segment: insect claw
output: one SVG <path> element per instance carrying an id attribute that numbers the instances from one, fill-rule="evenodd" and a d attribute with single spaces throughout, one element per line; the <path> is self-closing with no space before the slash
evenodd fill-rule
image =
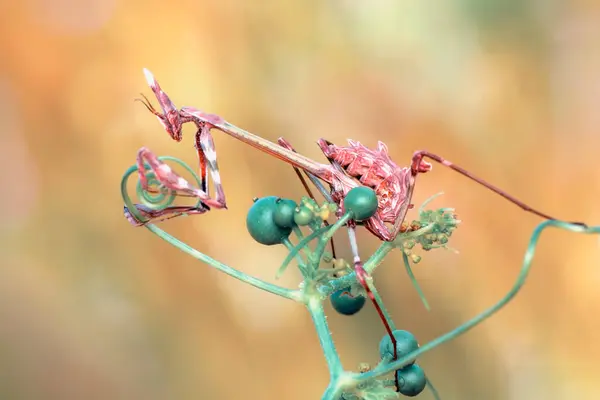
<path id="1" fill-rule="evenodd" d="M 418 173 L 424 173 L 430 171 L 432 168 L 432 164 L 422 159 L 421 159 L 416 167 L 415 171 Z"/>

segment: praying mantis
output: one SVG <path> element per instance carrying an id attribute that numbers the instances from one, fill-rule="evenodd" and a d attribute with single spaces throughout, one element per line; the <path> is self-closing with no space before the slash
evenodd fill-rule
<path id="1" fill-rule="evenodd" d="M 349 140 L 346 147 L 338 146 L 324 139 L 319 139 L 317 143 L 327 159 L 327 164 L 319 163 L 296 152 L 288 141 L 280 137 L 277 144 L 237 127 L 217 115 L 204 112 L 194 107 L 182 107 L 178 109 L 161 87 L 149 70 L 144 69 L 144 75 L 159 104 L 161 111 L 156 110 L 145 96 L 142 102 L 151 113 L 155 115 L 171 138 L 178 142 L 182 140 L 182 126 L 187 123 L 192 123 L 196 126 L 195 145 L 199 161 L 200 177 L 200 187 L 196 187 L 175 172 L 148 149 L 144 147 L 139 150 L 136 159 L 140 182 L 144 189 L 148 188 L 147 165 L 163 188 L 174 193 L 199 198 L 199 206 L 171 206 L 157 211 L 142 205 L 136 205 L 139 214 L 146 219 L 140 222 L 125 206 L 124 215 L 132 225 L 138 226 L 182 215 L 202 214 L 212 209 L 227 209 L 226 199 L 218 167 L 216 150 L 210 130 L 216 129 L 289 164 L 299 171 L 304 171 L 327 200 L 338 205 L 338 217 L 343 214 L 345 197 L 351 189 L 362 185 L 372 188 L 377 195 L 378 205 L 377 212 L 363 223 L 366 229 L 382 241 L 394 241 L 400 232 L 408 210 L 413 207 L 411 201 L 418 175 L 432 170 L 432 164 L 424 160 L 427 158 L 453 170 L 483 186 L 523 209 L 545 219 L 556 220 L 551 216 L 535 209 L 502 190 L 438 155 L 423 150 L 414 152 L 409 167 L 400 167 L 389 157 L 387 145 L 379 141 L 375 150 L 366 147 L 357 141 Z M 369 275 L 362 266 L 355 234 L 357 223 L 351 220 L 347 225 L 354 261 L 354 268 L 357 278 L 376 308 L 394 345 L 394 358 L 396 358 L 396 341 L 376 299 L 369 288 Z M 209 195 L 208 179 L 209 172 L 215 187 L 215 199 Z M 328 191 L 322 182 L 330 186 Z"/>

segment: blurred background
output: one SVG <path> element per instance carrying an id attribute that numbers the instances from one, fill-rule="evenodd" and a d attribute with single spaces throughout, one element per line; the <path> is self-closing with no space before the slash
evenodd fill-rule
<path id="1" fill-rule="evenodd" d="M 245 286 L 174 249 L 144 229 L 131 227 L 123 217 L 119 183 L 141 145 L 161 155 L 173 155 L 196 167 L 192 126 L 186 127 L 182 144 L 171 140 L 154 117 L 135 99 L 142 92 L 150 96 L 141 68 L 148 67 L 177 105 L 196 106 L 271 140 L 284 136 L 303 154 L 324 162 L 315 141 L 323 137 L 342 146 L 349 137 L 371 147 L 384 140 L 397 164 L 406 165 L 417 148 L 438 153 L 548 213 L 564 219 L 599 223 L 600 170 L 596 159 L 600 142 L 600 3 L 593 1 L 531 1 L 501 0 L 247 1 L 33 0 L 0 2 L 0 233 L 2 240 L 0 279 L 0 399 L 319 399 L 328 382 L 327 369 L 309 316 L 301 306 Z M 597 237 L 552 230 L 543 235 L 528 283 L 512 303 L 496 316 L 456 340 L 424 355 L 420 362 L 445 399 L 599 399 L 600 321 L 600 253 Z M 540 220 L 440 165 L 419 179 L 414 200 L 416 205 L 437 192 L 446 192 L 431 206 L 455 208 L 463 222 L 449 243 L 461 253 L 440 250 L 425 254 L 415 272 L 433 308 L 429 313 L 421 306 L 396 253 L 376 272 L 375 281 L 398 326 L 415 334 L 424 344 L 492 305 L 509 289 L 517 275 L 531 231 Z M 290 167 L 215 131 L 216 144 L 229 210 L 165 222 L 162 227 L 201 251 L 243 271 L 272 281 L 286 250 L 260 247 L 245 231 L 245 215 L 254 196 L 278 195 L 299 199 L 304 193 Z M 334 314 L 328 304 L 329 322 L 345 368 L 356 370 L 360 361 L 375 364 L 383 328 L 371 306 L 352 318 Z M 379 245 L 373 236 L 361 231 L 362 255 L 367 256 Z M 295 288 L 299 276 L 291 268 L 280 282 Z M 337 241 L 340 255 L 350 256 L 343 236 Z"/>

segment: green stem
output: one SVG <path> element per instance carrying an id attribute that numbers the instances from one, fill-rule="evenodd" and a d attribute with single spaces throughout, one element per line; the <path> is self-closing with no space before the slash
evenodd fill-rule
<path id="1" fill-rule="evenodd" d="M 426 385 L 432 394 L 435 400 L 441 400 L 441 398 L 436 388 L 435 387 L 427 377 L 426 380 Z"/>
<path id="2" fill-rule="evenodd" d="M 393 250 L 396 246 L 395 242 L 383 242 L 375 252 L 365 263 L 363 267 L 368 274 L 372 275 L 373 271 L 381 264 L 389 252 Z"/>
<path id="3" fill-rule="evenodd" d="M 430 307 L 428 302 L 414 274 L 410 265 L 410 262 L 407 255 L 403 251 L 403 260 L 405 268 L 413 286 L 417 292 L 425 307 L 429 312 Z"/>
<path id="4" fill-rule="evenodd" d="M 357 282 L 355 271 L 343 276 L 338 278 L 332 279 L 326 284 L 319 287 L 319 291 L 322 296 L 327 297 L 332 293 L 336 291 L 347 287 Z"/>
<path id="5" fill-rule="evenodd" d="M 281 276 L 289 264 L 297 255 L 303 249 L 307 246 L 309 242 L 318 237 L 333 226 L 325 226 L 315 231 L 309 235 L 300 240 L 298 244 L 291 249 L 281 265 L 278 270 L 276 277 Z M 307 268 L 312 268 L 314 263 L 312 260 L 315 254 L 309 251 L 307 258 Z M 317 268 L 318 266 L 318 259 L 317 261 Z"/>
<path id="6" fill-rule="evenodd" d="M 331 380 L 324 393 L 321 399 L 322 400 L 339 400 L 342 389 L 339 384 L 339 379 L 334 379 L 336 380 Z"/>
<path id="7" fill-rule="evenodd" d="M 545 229 L 551 226 L 560 228 L 575 232 L 591 234 L 596 234 L 600 233 L 600 226 L 592 227 L 585 227 L 560 221 L 552 220 L 547 220 L 538 225 L 535 229 L 532 235 L 527 249 L 524 258 L 521 270 L 514 285 L 505 297 L 504 297 L 493 306 L 455 329 L 422 346 L 418 349 L 395 361 L 386 365 L 381 365 L 371 371 L 361 374 L 353 374 L 354 383 L 356 384 L 376 378 L 401 368 L 414 359 L 442 344 L 453 339 L 469 330 L 494 314 L 511 301 L 523 286 L 530 270 L 532 261 L 541 232 Z"/>
<path id="8" fill-rule="evenodd" d="M 305 237 L 300 227 L 294 224 L 294 225 L 292 228 L 293 231 L 299 241 L 302 241 Z M 302 250 L 305 256 L 307 256 L 310 254 L 310 250 L 305 247 L 304 245 Z"/>
<path id="9" fill-rule="evenodd" d="M 299 252 L 295 252 L 295 257 L 300 271 L 302 276 L 306 281 L 307 275 L 307 267 L 302 257 Z M 285 238 L 282 243 L 288 250 L 290 252 L 294 251 L 294 246 L 288 238 Z M 278 280 L 285 271 L 285 267 L 287 267 L 287 264 L 284 264 L 283 267 L 278 270 L 275 277 Z"/>
<path id="10" fill-rule="evenodd" d="M 306 306 L 312 318 L 326 361 L 329 370 L 331 381 L 335 381 L 343 371 L 340 359 L 329 330 L 326 318 L 321 300 L 316 296 L 310 296 Z"/>
<path id="11" fill-rule="evenodd" d="M 304 237 L 304 235 L 302 231 L 298 225 L 294 224 L 292 228 L 294 233 L 298 238 L 300 240 L 302 240 Z"/>
<path id="12" fill-rule="evenodd" d="M 299 291 L 281 287 L 244 273 L 236 269 L 222 263 L 202 253 L 152 224 L 148 224 L 144 226 L 159 237 L 182 251 L 222 272 L 234 278 L 251 285 L 257 288 L 288 299 L 298 301 L 302 301 L 302 296 Z"/>
<path id="13" fill-rule="evenodd" d="M 351 212 L 347 212 L 332 225 L 329 225 L 329 229 L 326 233 L 319 237 L 319 240 L 316 248 L 314 252 L 319 261 L 322 257 L 326 247 L 330 240 L 336 232 L 350 220 L 351 216 Z"/>
<path id="14" fill-rule="evenodd" d="M 423 202 L 421 206 L 419 207 L 418 212 L 419 215 L 423 214 L 425 210 L 425 207 L 435 199 L 440 196 L 444 194 L 444 192 L 440 192 L 431 196 Z"/>

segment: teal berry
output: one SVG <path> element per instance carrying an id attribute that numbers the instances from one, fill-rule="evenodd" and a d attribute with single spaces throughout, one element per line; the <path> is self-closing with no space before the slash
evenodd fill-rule
<path id="1" fill-rule="evenodd" d="M 398 345 L 396 346 L 398 359 L 402 358 L 419 348 L 419 345 L 414 335 L 408 331 L 402 330 L 394 330 L 392 333 Z M 379 347 L 379 352 L 382 359 L 387 356 L 393 358 L 394 354 L 392 341 L 389 335 L 387 333 L 380 342 Z M 408 365 L 414 364 L 415 360 L 412 360 Z"/>
<path id="2" fill-rule="evenodd" d="M 378 206 L 378 200 L 374 190 L 365 186 L 360 186 L 352 189 L 348 192 L 344 200 L 344 207 L 346 211 L 351 211 L 353 214 L 353 219 L 358 222 L 360 222 L 370 218 L 376 213 Z"/>
<path id="3" fill-rule="evenodd" d="M 419 395 L 425 388 L 427 380 L 423 369 L 418 364 L 413 364 L 396 371 L 396 379 L 398 383 L 398 392 L 408 397 L 413 397 Z"/>
<path id="4" fill-rule="evenodd" d="M 295 223 L 300 226 L 306 226 L 310 224 L 314 219 L 314 214 L 311 210 L 304 206 L 296 207 L 293 218 Z"/>
<path id="5" fill-rule="evenodd" d="M 273 217 L 273 219 L 276 225 L 282 228 L 293 228 L 295 225 L 294 219 L 295 209 L 297 208 L 297 204 L 295 201 L 288 199 L 281 199 L 281 198 L 276 201 L 276 208 Z"/>
<path id="6" fill-rule="evenodd" d="M 270 196 L 256 200 L 249 210 L 247 215 L 246 224 L 248 231 L 254 240 L 264 245 L 271 245 L 280 244 L 291 235 L 292 227 L 287 228 L 279 226 L 274 222 L 274 215 L 276 211 L 278 203 L 277 202 L 279 198 L 274 196 Z"/>
<path id="7" fill-rule="evenodd" d="M 365 303 L 366 299 L 363 295 L 359 295 L 355 296 L 350 293 L 350 288 L 344 288 L 346 289 L 341 289 L 331 294 L 330 299 L 332 305 L 335 310 L 339 313 L 345 315 L 353 315 L 360 311 L 363 307 Z"/>

